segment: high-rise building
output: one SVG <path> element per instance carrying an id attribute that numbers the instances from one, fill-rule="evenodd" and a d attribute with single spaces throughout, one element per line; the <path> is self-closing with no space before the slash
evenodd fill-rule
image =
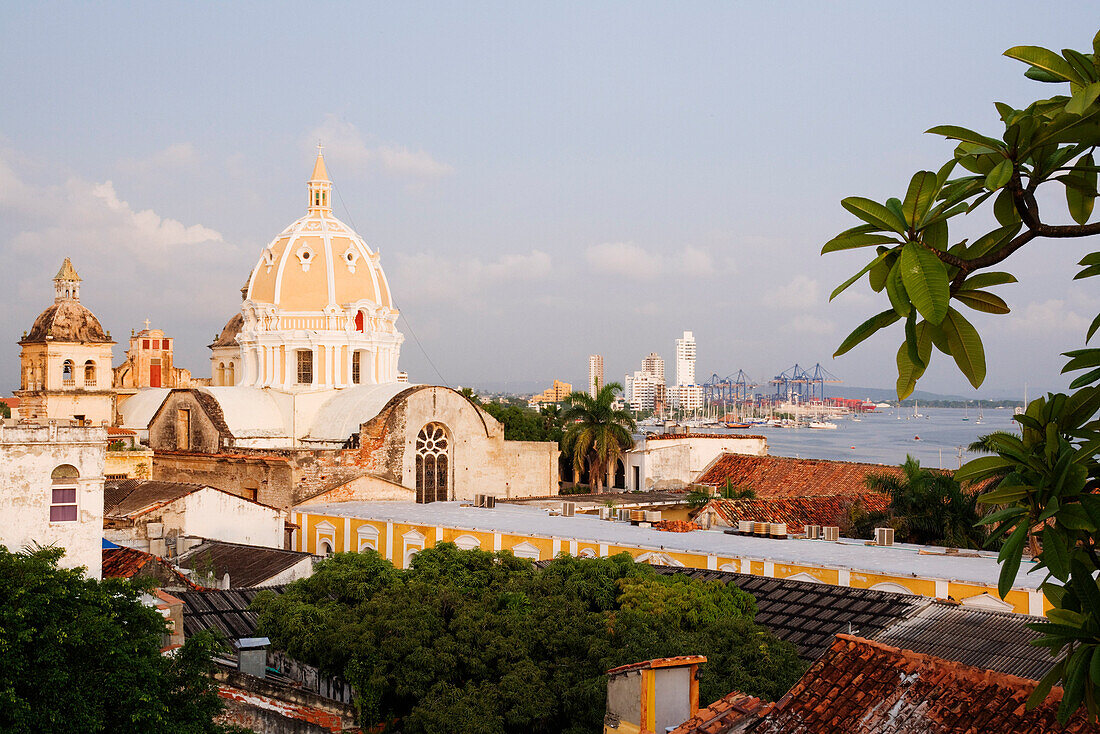
<path id="1" fill-rule="evenodd" d="M 639 411 L 650 411 L 656 408 L 659 397 L 663 400 L 665 387 L 664 382 L 657 379 L 657 377 L 645 371 L 637 371 L 625 376 L 627 399 L 632 410 Z"/>
<path id="2" fill-rule="evenodd" d="M 652 352 L 642 361 L 642 371 L 647 372 L 655 376 L 663 384 L 665 380 L 664 360 L 656 353 Z"/>
<path id="3" fill-rule="evenodd" d="M 676 385 L 696 385 L 695 374 L 696 352 L 696 344 L 692 331 L 685 331 L 682 338 L 676 340 Z"/>
<path id="4" fill-rule="evenodd" d="M 602 355 L 594 354 L 589 356 L 588 392 L 594 398 L 604 384 L 604 367 Z"/>

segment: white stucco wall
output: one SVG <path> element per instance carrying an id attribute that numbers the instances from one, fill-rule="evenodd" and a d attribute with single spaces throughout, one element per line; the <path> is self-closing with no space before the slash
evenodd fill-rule
<path id="1" fill-rule="evenodd" d="M 405 448 L 403 460 L 403 484 L 415 489 L 416 438 L 421 429 L 428 423 L 440 423 L 445 427 L 450 441 L 451 480 L 455 500 L 472 500 L 475 494 L 486 494 L 502 497 L 544 496 L 558 493 L 558 448 L 554 442 L 505 441 L 501 424 L 454 390 L 440 387 L 431 387 L 415 391 L 408 397 L 405 418 Z"/>
<path id="2" fill-rule="evenodd" d="M 107 434 L 102 427 L 8 427 L 0 425 L 0 543 L 13 552 L 31 544 L 56 545 L 66 550 L 60 564 L 65 567 L 86 567 L 89 577 L 101 578 L 103 523 L 103 470 L 106 456 Z M 77 521 L 51 522 L 49 518 L 53 484 L 51 478 L 54 468 L 64 464 L 74 465 L 79 473 L 77 481 Z"/>
<path id="3" fill-rule="evenodd" d="M 283 571 L 268 579 L 262 583 L 266 586 L 287 584 L 299 579 L 306 578 L 312 575 L 313 569 L 313 560 L 311 556 L 306 556 L 299 562 L 290 568 Z"/>
<path id="4" fill-rule="evenodd" d="M 205 488 L 186 496 L 173 503 L 173 510 L 182 515 L 181 534 L 228 542 L 279 548 L 283 547 L 284 523 L 282 511 L 246 500 L 237 496 L 211 488 Z M 165 512 L 165 528 L 167 532 L 171 515 Z"/>
<path id="5" fill-rule="evenodd" d="M 694 482 L 722 453 L 732 453 L 759 456 L 767 455 L 767 442 L 765 437 L 731 435 L 727 436 L 687 436 L 671 438 L 641 439 L 624 457 L 627 489 L 660 490 L 682 488 Z M 639 467 L 640 487 L 634 487 L 634 472 L 632 467 Z M 610 467 L 610 479 L 614 479 L 614 467 Z"/>

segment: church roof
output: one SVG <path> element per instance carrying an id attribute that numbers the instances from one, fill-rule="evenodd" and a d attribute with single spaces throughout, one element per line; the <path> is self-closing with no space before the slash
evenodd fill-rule
<path id="1" fill-rule="evenodd" d="M 225 426 L 234 438 L 257 438 L 286 436 L 289 428 L 285 425 L 283 412 L 272 393 L 260 388 L 238 386 L 234 387 L 204 387 L 196 389 L 196 393 L 215 399 Z"/>
<path id="2" fill-rule="evenodd" d="M 339 391 L 323 404 L 313 420 L 307 440 L 328 441 L 342 441 L 359 432 L 360 425 L 378 415 L 390 400 L 405 390 L 414 389 L 418 387 L 407 383 L 384 383 L 375 385 L 363 385 Z"/>
<path id="3" fill-rule="evenodd" d="M 238 312 L 232 316 L 223 328 L 216 340 L 210 345 L 210 348 L 226 346 L 237 346 L 237 336 L 241 331 L 243 324 L 243 318 L 242 314 Z"/>
<path id="4" fill-rule="evenodd" d="M 36 343 L 49 341 L 64 342 L 99 343 L 109 344 L 114 342 L 105 332 L 96 316 L 78 301 L 66 299 L 58 301 L 47 308 L 38 316 L 29 332 L 19 344 Z"/>

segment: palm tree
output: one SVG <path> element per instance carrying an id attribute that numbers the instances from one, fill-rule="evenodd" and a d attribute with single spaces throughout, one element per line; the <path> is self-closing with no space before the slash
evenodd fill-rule
<path id="1" fill-rule="evenodd" d="M 906 460 L 901 466 L 902 476 L 887 474 L 872 474 L 867 477 L 866 486 L 870 490 L 886 494 L 890 497 L 890 514 L 901 526 L 910 542 L 966 548 L 981 548 L 985 540 L 984 529 L 978 526 L 981 516 L 977 507 L 977 493 L 966 493 L 950 474 L 922 468 L 918 460 L 908 455 Z"/>
<path id="2" fill-rule="evenodd" d="M 603 386 L 593 398 L 587 392 L 575 391 L 568 396 L 562 418 L 567 426 L 562 443 L 564 449 L 571 454 L 574 470 L 578 476 L 587 464 L 596 493 L 601 491 L 603 478 L 608 466 L 612 465 L 624 452 L 633 446 L 633 434 L 636 429 L 635 421 L 628 411 L 614 407 L 616 393 L 623 389 L 619 383 L 610 383 Z"/>

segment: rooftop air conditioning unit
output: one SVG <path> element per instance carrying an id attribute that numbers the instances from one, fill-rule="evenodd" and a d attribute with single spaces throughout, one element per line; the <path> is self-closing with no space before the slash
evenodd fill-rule
<path id="1" fill-rule="evenodd" d="M 875 529 L 875 544 L 879 546 L 892 546 L 894 542 L 894 529 L 887 527 L 879 527 Z"/>
<path id="2" fill-rule="evenodd" d="M 765 522 L 754 522 L 753 529 L 753 534 L 756 535 L 764 536 L 768 535 L 769 531 L 769 523 Z"/>
<path id="3" fill-rule="evenodd" d="M 740 534 L 745 535 L 751 535 L 753 531 L 754 523 L 752 520 L 739 520 L 737 524 L 737 529 Z"/>
<path id="4" fill-rule="evenodd" d="M 602 520 L 611 520 L 611 509 L 608 507 L 599 507 L 599 518 Z"/>
<path id="5" fill-rule="evenodd" d="M 661 521 L 662 517 L 661 511 L 644 511 L 644 517 L 645 521 L 650 523 L 657 522 Z"/>
<path id="6" fill-rule="evenodd" d="M 770 536 L 777 539 L 787 539 L 787 527 L 786 523 L 771 523 L 769 528 Z"/>
<path id="7" fill-rule="evenodd" d="M 641 510 L 630 510 L 630 518 L 629 518 L 631 522 L 642 522 L 646 520 L 645 515 L 645 511 Z"/>
<path id="8" fill-rule="evenodd" d="M 824 540 L 834 542 L 839 541 L 839 526 L 822 526 L 822 532 Z"/>
<path id="9" fill-rule="evenodd" d="M 484 503 L 483 507 L 488 508 L 495 508 L 497 498 L 492 495 L 484 495 L 483 499 Z"/>
<path id="10" fill-rule="evenodd" d="M 562 505 L 562 511 L 561 509 L 562 516 L 571 517 L 575 515 L 576 508 L 576 504 L 573 502 L 563 502 Z"/>
<path id="11" fill-rule="evenodd" d="M 484 499 L 485 495 L 481 494 L 475 494 L 474 497 L 473 507 L 479 508 L 484 506 Z"/>
<path id="12" fill-rule="evenodd" d="M 822 526 L 818 525 L 806 525 L 804 529 L 805 533 L 807 539 L 820 539 L 822 536 Z"/>
<path id="13" fill-rule="evenodd" d="M 620 509 L 617 511 L 618 521 L 629 522 L 631 518 L 631 511 L 628 509 Z"/>

